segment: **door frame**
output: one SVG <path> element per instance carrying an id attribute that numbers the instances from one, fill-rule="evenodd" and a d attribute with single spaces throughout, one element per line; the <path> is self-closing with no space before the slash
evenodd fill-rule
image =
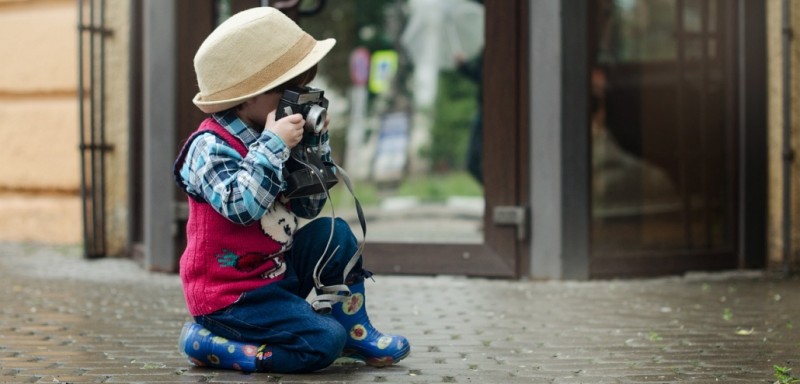
<path id="1" fill-rule="evenodd" d="M 529 203 L 528 96 L 528 1 L 523 0 L 485 1 L 485 48 L 483 68 L 483 165 L 485 205 L 483 217 L 484 242 L 480 244 L 447 244 L 367 242 L 364 263 L 367 268 L 379 273 L 424 274 L 452 274 L 474 276 L 516 278 L 526 275 L 530 238 L 528 234 L 522 239 L 517 238 L 517 227 L 498 225 L 493 219 L 494 207 L 505 206 L 520 207 L 525 214 L 525 222 L 530 223 Z"/>
<path id="2" fill-rule="evenodd" d="M 486 40 L 483 83 L 484 151 L 483 163 L 485 179 L 484 240 L 483 244 L 447 244 L 366 242 L 365 266 L 376 273 L 426 274 L 452 274 L 474 276 L 516 278 L 526 273 L 530 236 L 519 239 L 516 227 L 495 224 L 492 215 L 496 206 L 519 206 L 529 217 L 528 154 L 528 66 L 528 0 L 512 0 L 499 2 L 485 2 L 485 30 Z M 130 244 L 131 252 L 144 260 L 145 267 L 162 271 L 177 270 L 177 261 L 185 244 L 184 230 L 186 213 L 182 207 L 185 199 L 173 186 L 173 202 L 148 208 L 147 199 L 164 194 L 145 184 L 142 193 L 133 193 L 145 202 L 132 202 L 133 206 L 143 205 L 142 211 L 152 212 L 153 218 L 135 211 L 130 225 L 136 225 Z M 196 2 L 180 0 L 173 5 L 175 41 L 180 41 L 173 57 L 168 60 L 176 68 L 191 68 L 192 56 L 212 27 L 214 10 L 211 2 Z M 175 111 L 172 120 L 176 124 L 169 129 L 173 134 L 167 142 L 176 152 L 187 134 L 185 127 L 195 127 L 203 116 L 190 104 L 191 97 L 196 90 L 193 71 L 175 70 L 173 88 Z M 132 102 L 131 135 L 141 135 L 142 130 L 153 131 L 151 136 L 163 135 L 165 131 L 155 132 L 157 128 L 147 128 L 147 117 L 141 117 L 149 96 L 144 92 L 141 102 Z M 160 227 L 161 233 L 174 233 L 171 244 L 150 244 L 147 227 L 157 221 L 169 223 L 170 231 Z M 153 5 L 152 0 L 134 0 L 132 7 L 146 10 L 134 28 L 142 31 L 141 24 L 147 25 L 148 12 Z M 132 156 L 133 168 L 142 167 L 142 161 L 152 157 L 145 142 Z M 132 77 L 146 78 L 139 61 L 132 66 Z M 144 172 L 132 171 L 146 179 L 152 170 L 161 169 L 154 164 L 145 166 Z M 239 0 L 235 6 L 258 6 L 254 0 Z M 131 55 L 137 56 L 147 64 L 147 53 Z M 132 45 L 146 51 L 138 41 Z M 139 182 L 131 184 L 139 188 L 143 187 Z"/>
<path id="3" fill-rule="evenodd" d="M 530 21 L 530 57 L 528 85 L 530 94 L 528 113 L 530 124 L 530 199 L 532 211 L 532 238 L 528 274 L 535 279 L 570 279 L 583 280 L 589 277 L 590 260 L 589 255 L 589 145 L 588 62 L 587 58 L 588 20 L 588 2 L 583 0 L 569 1 L 532 1 L 527 16 Z"/>

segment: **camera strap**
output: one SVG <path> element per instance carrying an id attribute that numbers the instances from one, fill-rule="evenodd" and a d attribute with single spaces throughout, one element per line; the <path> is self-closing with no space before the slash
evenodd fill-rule
<path id="1" fill-rule="evenodd" d="M 349 287 L 345 284 L 347 277 L 362 255 L 366 240 L 366 222 L 362 207 L 354 192 L 353 185 L 345 169 L 332 161 L 329 163 L 337 178 L 343 181 L 354 200 L 356 211 L 362 231 L 362 239 L 356 251 L 350 258 L 343 271 L 341 284 L 325 286 L 321 280 L 322 272 L 328 263 L 339 250 L 338 246 L 326 257 L 334 236 L 335 221 L 331 219 L 331 231 L 322 256 L 318 260 L 313 270 L 312 275 L 317 294 L 308 300 L 314 310 L 319 313 L 327 313 L 331 311 L 333 303 L 345 301 L 350 295 Z M 329 188 L 335 184 L 326 179 L 326 169 L 316 164 L 314 160 L 306 161 L 318 155 L 309 150 L 305 159 L 295 155 L 294 150 L 292 156 L 294 160 L 301 164 L 317 179 L 318 183 L 330 202 L 330 195 Z M 335 210 L 332 203 L 329 203 L 332 218 L 336 217 Z"/>
<path id="2" fill-rule="evenodd" d="M 345 170 L 337 165 L 336 167 L 337 173 L 343 180 L 353 198 L 362 231 L 362 239 L 356 251 L 350 258 L 348 262 L 343 269 L 342 276 L 342 284 L 326 286 L 321 282 L 321 275 L 328 262 L 332 259 L 334 254 L 338 251 L 338 247 L 332 251 L 329 257 L 324 261 L 320 258 L 314 268 L 313 275 L 315 286 L 321 293 L 311 299 L 312 308 L 316 311 L 322 313 L 328 313 L 331 309 L 333 303 L 345 301 L 350 295 L 349 287 L 346 284 L 347 277 L 362 255 L 365 246 L 366 232 L 366 222 L 361 205 L 354 193 L 353 187 L 349 177 Z M 334 222 L 332 219 L 331 233 L 326 250 L 323 255 L 327 254 L 327 250 L 333 238 Z M 335 217 L 335 213 L 332 204 L 330 204 L 333 217 Z"/>

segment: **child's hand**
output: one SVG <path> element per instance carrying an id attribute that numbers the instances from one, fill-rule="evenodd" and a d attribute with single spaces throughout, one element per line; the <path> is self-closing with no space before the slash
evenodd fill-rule
<path id="1" fill-rule="evenodd" d="M 303 137 L 305 120 L 303 118 L 299 113 L 286 116 L 275 122 L 275 111 L 271 111 L 267 116 L 266 129 L 272 132 L 283 140 L 283 141 L 290 149 L 299 144 Z"/>

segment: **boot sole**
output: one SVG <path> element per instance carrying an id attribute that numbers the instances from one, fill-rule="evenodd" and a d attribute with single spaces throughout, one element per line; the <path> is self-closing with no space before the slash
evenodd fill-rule
<path id="1" fill-rule="evenodd" d="M 356 359 L 362 361 L 368 365 L 372 367 L 382 368 L 390 366 L 395 364 L 407 357 L 410 353 L 410 345 L 401 351 L 399 355 L 395 356 L 373 357 L 366 357 L 360 354 L 356 350 L 344 351 L 343 356 L 350 358 Z"/>

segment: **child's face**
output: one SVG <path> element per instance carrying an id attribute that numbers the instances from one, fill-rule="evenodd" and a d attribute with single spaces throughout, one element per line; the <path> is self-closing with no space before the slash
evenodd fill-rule
<path id="1" fill-rule="evenodd" d="M 282 94 L 275 92 L 268 92 L 254 97 L 244 102 L 237 111 L 238 116 L 252 127 L 260 131 L 264 128 L 268 114 L 276 109 Z"/>

